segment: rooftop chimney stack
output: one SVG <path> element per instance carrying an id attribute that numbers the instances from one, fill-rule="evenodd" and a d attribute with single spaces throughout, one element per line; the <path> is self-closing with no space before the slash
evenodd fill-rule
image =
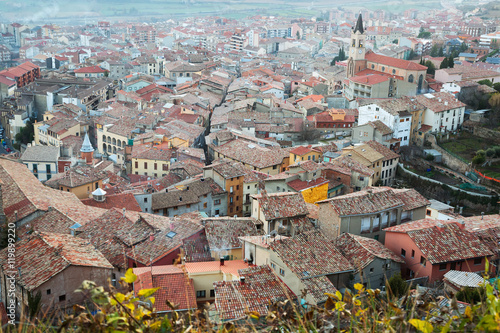
<path id="1" fill-rule="evenodd" d="M 224 262 L 225 260 L 222 256 L 220 259 L 220 266 L 224 266 Z"/>

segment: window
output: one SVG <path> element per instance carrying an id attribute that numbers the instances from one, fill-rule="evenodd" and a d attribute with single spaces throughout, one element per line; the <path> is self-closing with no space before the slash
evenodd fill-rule
<path id="1" fill-rule="evenodd" d="M 147 169 L 148 167 L 147 162 L 144 162 L 144 168 Z"/>
<path id="2" fill-rule="evenodd" d="M 396 70 L 394 68 L 392 71 L 392 74 L 396 74 Z"/>
<path id="3" fill-rule="evenodd" d="M 247 186 L 247 189 L 250 189 L 250 186 Z"/>
<path id="4" fill-rule="evenodd" d="M 285 271 L 281 268 L 280 267 L 279 272 L 281 276 L 285 276 Z"/>
<path id="5" fill-rule="evenodd" d="M 231 186 L 230 189 L 230 193 L 233 193 L 233 186 Z"/>
<path id="6" fill-rule="evenodd" d="M 51 173 L 51 165 L 50 164 L 46 164 L 46 173 L 49 174 Z"/>
<path id="7" fill-rule="evenodd" d="M 409 83 L 413 83 L 414 79 L 414 78 L 413 74 L 410 74 L 408 78 L 408 81 Z"/>
<path id="8" fill-rule="evenodd" d="M 157 170 L 157 163 L 154 163 L 154 170 Z"/>
<path id="9" fill-rule="evenodd" d="M 455 270 L 456 268 L 456 262 L 452 262 L 451 264 L 450 262 L 450 270 Z"/>
<path id="10" fill-rule="evenodd" d="M 406 252 L 405 249 L 401 249 L 401 256 L 404 257 L 406 256 Z"/>
<path id="11" fill-rule="evenodd" d="M 273 263 L 271 263 L 271 267 L 275 270 L 276 269 L 276 265 Z"/>
<path id="12" fill-rule="evenodd" d="M 373 273 L 374 272 L 374 268 L 370 268 L 370 273 Z"/>
<path id="13" fill-rule="evenodd" d="M 215 201 L 214 199 L 214 205 L 220 205 L 221 204 L 221 200 L 220 199 L 216 199 Z"/>
<path id="14" fill-rule="evenodd" d="M 421 255 L 420 262 L 424 267 L 426 263 L 426 259 L 422 256 Z"/>
<path id="15" fill-rule="evenodd" d="M 439 265 L 439 270 L 441 271 L 446 270 L 447 266 L 447 263 L 443 263 Z"/>
<path id="16" fill-rule="evenodd" d="M 62 302 L 66 300 L 66 295 L 63 295 L 59 296 L 59 302 Z"/>
<path id="17" fill-rule="evenodd" d="M 186 208 L 190 208 L 191 206 L 191 204 L 187 204 L 186 207 Z M 205 204 L 206 206 L 206 203 Z"/>
<path id="18" fill-rule="evenodd" d="M 482 258 L 475 258 L 474 261 L 474 265 L 480 265 L 482 262 Z"/>
<path id="19" fill-rule="evenodd" d="M 239 185 L 236 185 L 236 190 L 239 190 Z"/>
<path id="20" fill-rule="evenodd" d="M 203 205 L 203 208 L 207 208 L 207 203 L 206 201 Z"/>
<path id="21" fill-rule="evenodd" d="M 230 204 L 234 203 L 233 202 L 233 197 L 230 197 Z"/>
<path id="22" fill-rule="evenodd" d="M 414 258 L 415 254 L 415 250 L 412 250 L 412 254 L 411 257 Z"/>
<path id="23" fill-rule="evenodd" d="M 50 295 L 51 293 L 51 289 L 47 289 L 46 292 L 47 295 Z"/>
<path id="24" fill-rule="evenodd" d="M 205 298 L 206 296 L 206 291 L 204 290 L 198 290 L 200 291 L 196 291 L 196 297 L 199 298 Z"/>
<path id="25" fill-rule="evenodd" d="M 382 66 L 382 72 L 386 71 L 385 70 L 385 66 Z"/>
<path id="26" fill-rule="evenodd" d="M 429 209 L 426 210 L 426 215 L 429 216 L 431 216 L 431 210 Z"/>
<path id="27" fill-rule="evenodd" d="M 215 290 L 213 289 L 211 290 L 210 291 L 210 297 L 213 298 L 215 297 Z"/>
<path id="28" fill-rule="evenodd" d="M 273 165 L 273 170 L 277 169 L 277 165 Z"/>
<path id="29" fill-rule="evenodd" d="M 147 197 L 144 198 L 144 203 L 147 203 Z"/>

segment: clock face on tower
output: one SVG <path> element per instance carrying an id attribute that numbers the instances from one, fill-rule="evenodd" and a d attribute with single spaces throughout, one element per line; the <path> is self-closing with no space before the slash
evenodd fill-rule
<path id="1" fill-rule="evenodd" d="M 354 54 L 355 50 L 353 49 L 352 48 L 351 53 Z"/>
<path id="2" fill-rule="evenodd" d="M 359 54 L 362 54 L 362 50 L 359 50 Z"/>

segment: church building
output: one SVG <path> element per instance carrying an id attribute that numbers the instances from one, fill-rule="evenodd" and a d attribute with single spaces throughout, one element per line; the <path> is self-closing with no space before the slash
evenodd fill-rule
<path id="1" fill-rule="evenodd" d="M 388 98 L 406 96 L 413 96 L 425 92 L 427 85 L 425 80 L 427 67 L 411 61 L 399 59 L 377 54 L 370 50 L 367 51 L 365 47 L 366 37 L 361 14 L 359 14 L 356 24 L 351 34 L 351 43 L 349 51 L 349 57 L 347 65 L 347 78 L 344 82 L 344 95 L 350 102 L 358 97 L 365 98 Z"/>

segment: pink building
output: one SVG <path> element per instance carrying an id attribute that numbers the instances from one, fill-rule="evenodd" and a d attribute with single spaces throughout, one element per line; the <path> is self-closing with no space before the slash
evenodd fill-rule
<path id="1" fill-rule="evenodd" d="M 406 262 L 401 265 L 402 277 L 407 278 L 428 277 L 429 282 L 439 281 L 443 279 L 444 274 L 451 270 L 475 272 L 485 271 L 485 257 L 491 257 L 494 253 L 476 235 L 466 230 L 464 221 L 443 221 L 427 219 L 423 219 L 387 228 L 386 227 L 385 246 L 400 256 Z"/>

